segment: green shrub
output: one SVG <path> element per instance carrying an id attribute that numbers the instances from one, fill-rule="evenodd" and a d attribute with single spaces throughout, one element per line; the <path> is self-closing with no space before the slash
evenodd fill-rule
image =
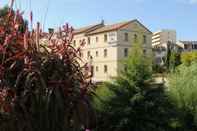
<path id="1" fill-rule="evenodd" d="M 182 118 L 182 122 L 185 126 L 186 129 L 191 130 L 196 130 L 197 128 L 197 86 L 197 63 L 195 62 L 189 66 L 182 64 L 184 65 L 179 66 L 175 73 L 172 73 L 169 77 L 169 93 L 171 98 L 174 103 L 178 108 L 180 111 L 180 115 Z"/>
<path id="2" fill-rule="evenodd" d="M 127 68 L 122 72 L 120 76 L 110 82 L 105 83 L 103 86 L 99 87 L 96 91 L 96 97 L 94 97 L 93 102 L 97 111 L 97 121 L 98 119 L 97 127 L 97 131 L 157 131 L 170 131 L 175 130 L 179 128 L 179 122 L 176 117 L 176 112 L 173 106 L 169 100 L 167 95 L 165 93 L 163 86 L 157 88 L 153 88 L 148 82 L 151 78 L 151 67 L 149 59 L 144 56 L 141 49 L 140 45 L 134 45 L 132 52 L 129 57 L 125 62 Z"/>

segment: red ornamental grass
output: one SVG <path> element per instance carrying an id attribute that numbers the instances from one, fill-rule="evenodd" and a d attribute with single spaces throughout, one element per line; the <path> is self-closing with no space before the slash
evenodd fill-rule
<path id="1" fill-rule="evenodd" d="M 17 108 L 22 108 L 27 112 L 31 109 L 36 109 L 30 106 L 32 106 L 32 96 L 36 95 L 40 95 L 50 100 L 57 96 L 58 96 L 56 103 L 63 102 L 64 108 L 68 110 L 67 114 L 76 114 L 75 110 L 80 114 L 90 114 L 86 111 L 91 111 L 90 106 L 87 100 L 87 95 L 90 91 L 92 86 L 91 79 L 90 65 L 86 64 L 82 67 L 81 63 L 82 63 L 80 56 L 81 52 L 81 48 L 85 45 L 85 41 L 82 41 L 81 45 L 77 50 L 72 46 L 73 34 L 73 28 L 67 24 L 60 28 L 58 32 L 57 32 L 43 39 L 47 39 L 47 44 L 43 45 L 41 41 L 43 38 L 42 33 L 40 28 L 29 31 L 27 26 L 24 21 L 22 15 L 19 11 L 13 12 L 12 7 L 15 0 L 12 0 L 7 16 L 5 18 L 6 24 L 0 24 L 0 109 L 8 113 L 10 112 L 23 115 L 23 111 L 15 110 Z M 90 124 L 94 120 L 90 120 L 89 116 L 78 116 L 87 120 L 80 121 L 82 126 L 89 128 Z M 31 11 L 30 16 L 30 22 L 33 23 L 33 14 Z M 72 116 L 66 116 L 68 120 L 73 123 Z M 29 119 L 33 119 L 30 113 L 29 115 Z M 72 109 L 75 107 L 79 107 L 79 109 Z M 57 115 L 60 116 L 65 117 L 65 115 Z M 41 108 L 38 111 L 45 109 Z M 54 106 L 50 107 L 54 108 Z M 25 116 L 21 118 L 27 117 Z"/>

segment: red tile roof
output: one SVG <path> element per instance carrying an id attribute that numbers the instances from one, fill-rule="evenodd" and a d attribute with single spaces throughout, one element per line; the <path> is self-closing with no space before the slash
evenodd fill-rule
<path id="1" fill-rule="evenodd" d="M 98 27 L 103 27 L 104 25 L 104 23 L 100 23 L 98 24 L 92 25 L 84 27 L 78 29 L 74 29 L 74 33 L 73 31 L 74 34 L 87 33 L 94 30 L 100 28 Z"/>
<path id="2" fill-rule="evenodd" d="M 137 20 L 135 18 L 134 20 L 123 22 L 110 25 L 105 25 L 104 27 L 100 28 L 97 29 L 88 33 L 88 35 L 91 35 L 100 33 L 104 33 L 105 32 L 117 30 L 122 28 L 126 26 L 131 23 L 136 22 L 137 22 L 142 26 L 148 31 L 148 32 L 153 33 L 142 24 Z"/>
<path id="3" fill-rule="evenodd" d="M 106 25 L 103 27 L 93 31 L 87 34 L 90 35 L 100 33 L 106 32 L 109 31 L 117 30 L 129 24 L 131 21 L 126 21 L 128 22 L 123 22 L 111 25 Z"/>
<path id="4" fill-rule="evenodd" d="M 110 25 L 104 25 L 104 23 L 102 22 L 99 24 L 92 25 L 77 29 L 74 30 L 74 34 L 86 33 L 86 35 L 91 35 L 100 33 L 104 33 L 105 32 L 117 30 L 122 28 L 126 26 L 131 23 L 135 22 L 139 23 L 142 27 L 144 27 L 148 32 L 153 33 L 148 29 L 136 19 L 134 19 L 134 20 L 122 22 Z"/>

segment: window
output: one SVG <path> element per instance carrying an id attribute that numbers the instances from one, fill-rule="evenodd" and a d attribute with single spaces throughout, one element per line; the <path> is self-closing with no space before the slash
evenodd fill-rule
<path id="1" fill-rule="evenodd" d="M 143 43 L 146 44 L 147 40 L 147 39 L 146 35 L 143 35 Z"/>
<path id="2" fill-rule="evenodd" d="M 84 39 L 83 38 L 82 42 L 86 43 L 86 40 Z"/>
<path id="3" fill-rule="evenodd" d="M 99 69 L 97 65 L 95 69 L 96 71 L 97 73 Z"/>
<path id="4" fill-rule="evenodd" d="M 100 56 L 99 55 L 97 50 L 96 53 L 96 57 Z"/>
<path id="5" fill-rule="evenodd" d="M 73 45 L 75 48 L 76 44 L 76 40 L 73 41 Z"/>
<path id="6" fill-rule="evenodd" d="M 137 36 L 138 37 L 136 33 L 134 36 L 134 42 L 137 42 L 137 38 L 138 40 Z"/>
<path id="7" fill-rule="evenodd" d="M 124 35 L 124 39 L 127 43 L 128 39 L 128 33 L 125 33 Z"/>
<path id="8" fill-rule="evenodd" d="M 108 38 L 106 33 L 104 36 L 104 42 L 107 42 Z"/>
<path id="9" fill-rule="evenodd" d="M 104 49 L 104 57 L 107 57 L 107 49 Z"/>
<path id="10" fill-rule="evenodd" d="M 88 39 L 88 44 L 90 44 L 91 40 L 89 36 Z"/>
<path id="11" fill-rule="evenodd" d="M 91 54 L 89 50 L 87 53 L 87 57 L 90 58 Z"/>
<path id="12" fill-rule="evenodd" d="M 81 51 L 80 56 L 81 57 L 83 57 L 83 53 Z"/>
<path id="13" fill-rule="evenodd" d="M 108 68 L 107 65 L 104 65 L 104 73 L 107 73 L 108 72 Z"/>
<path id="14" fill-rule="evenodd" d="M 124 57 L 128 57 L 128 48 L 125 48 L 124 51 Z"/>
<path id="15" fill-rule="evenodd" d="M 195 43 L 193 46 L 193 49 L 197 49 L 197 45 Z"/>
<path id="16" fill-rule="evenodd" d="M 96 42 L 100 41 L 99 40 L 98 36 L 97 38 L 96 36 Z"/>
<path id="17" fill-rule="evenodd" d="M 94 73 L 94 66 L 91 66 L 91 76 L 92 76 L 96 75 Z"/>
<path id="18" fill-rule="evenodd" d="M 184 48 L 187 49 L 188 49 L 188 47 L 185 43 Z"/>
<path id="19" fill-rule="evenodd" d="M 145 56 L 147 51 L 145 49 L 144 48 L 143 53 Z"/>

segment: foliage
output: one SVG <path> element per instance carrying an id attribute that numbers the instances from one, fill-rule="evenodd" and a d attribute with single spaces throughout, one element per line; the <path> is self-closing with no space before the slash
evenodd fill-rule
<path id="1" fill-rule="evenodd" d="M 73 36 L 73 29 L 66 24 L 58 31 L 58 37 L 52 36 L 48 37 L 48 45 L 43 46 L 38 43 L 42 37 L 43 33 L 42 33 L 38 22 L 36 30 L 29 31 L 20 11 L 13 11 L 11 7 L 3 9 L 0 14 L 0 91 L 0 130 L 3 131 L 52 131 L 79 130 L 87 128 L 92 128 L 94 125 L 94 113 L 87 98 L 87 94 L 90 90 L 91 84 L 90 74 L 87 65 L 81 66 L 79 65 L 81 47 L 74 49 L 71 44 Z M 41 52 L 41 46 L 43 50 Z"/>
<path id="2" fill-rule="evenodd" d="M 98 117 L 97 130 L 100 131 L 131 131 L 129 130 L 136 131 L 164 131 L 168 130 L 169 131 L 173 130 L 173 128 L 177 128 L 175 113 L 173 109 L 174 107 L 169 101 L 167 96 L 164 92 L 164 88 L 162 87 L 153 88 L 147 81 L 151 79 L 151 69 L 149 64 L 149 60 L 143 55 L 141 46 L 138 42 L 132 49 L 132 51 L 129 57 L 126 61 L 126 70 L 123 71 L 121 75 L 112 82 L 107 82 L 102 86 L 97 88 L 96 95 L 97 95 L 94 99 L 94 104 L 97 111 Z"/>
<path id="3" fill-rule="evenodd" d="M 171 53 L 169 64 L 170 62 L 170 68 L 173 72 L 175 69 L 175 68 L 181 64 L 180 55 L 180 53 L 174 52 Z"/>
<path id="4" fill-rule="evenodd" d="M 174 71 L 177 66 L 181 64 L 181 59 L 180 61 L 181 57 L 180 59 L 180 54 L 177 50 L 173 49 L 175 48 L 173 43 L 168 42 L 167 45 L 167 53 L 165 62 L 165 66 L 168 72 L 170 71 Z"/>
<path id="5" fill-rule="evenodd" d="M 192 62 L 197 60 L 197 52 L 195 51 L 193 52 L 183 52 L 181 55 L 181 61 L 183 64 L 190 65 Z"/>
<path id="6" fill-rule="evenodd" d="M 165 67 L 157 64 L 153 64 L 153 73 L 165 73 L 166 69 Z"/>
<path id="7" fill-rule="evenodd" d="M 195 62 L 190 65 L 191 66 L 182 65 L 177 69 L 175 73 L 171 74 L 169 78 L 169 93 L 171 97 L 171 98 L 177 106 L 181 111 L 180 115 L 181 115 L 183 122 L 183 123 L 188 130 L 197 130 L 197 89 L 196 84 L 197 86 L 197 63 Z"/>

